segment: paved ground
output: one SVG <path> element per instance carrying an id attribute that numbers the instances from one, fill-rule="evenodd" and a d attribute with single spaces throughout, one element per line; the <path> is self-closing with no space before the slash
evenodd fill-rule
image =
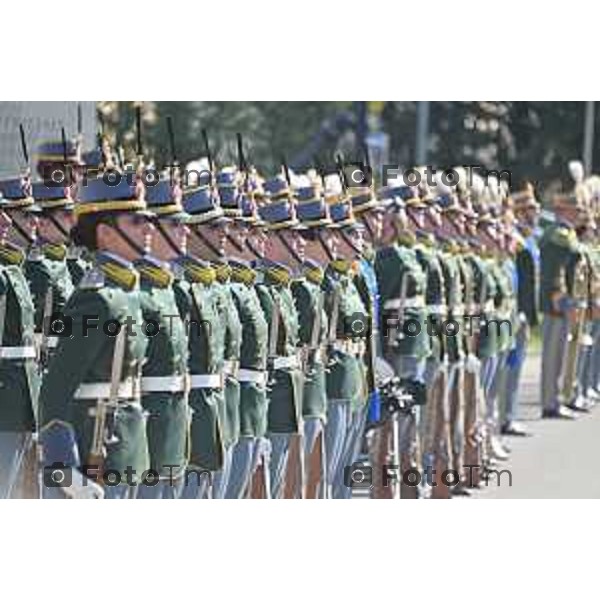
<path id="1" fill-rule="evenodd" d="M 531 437 L 506 439 L 512 449 L 511 458 L 500 466 L 512 472 L 512 486 L 508 486 L 508 477 L 503 475 L 499 486 L 492 484 L 473 494 L 473 498 L 600 498 L 599 460 L 600 456 L 600 407 L 595 408 L 592 413 L 581 416 L 576 421 L 540 420 L 539 387 L 540 357 L 535 355 L 527 361 L 522 389 L 521 404 L 521 421 L 533 432 Z"/>
<path id="2" fill-rule="evenodd" d="M 498 464 L 497 470 L 508 469 L 513 478 L 510 486 L 508 474 L 501 474 L 499 486 L 496 481 L 490 481 L 487 487 L 473 491 L 471 499 L 536 498 L 600 498 L 600 406 L 594 409 L 592 413 L 582 415 L 575 421 L 551 420 L 540 420 L 539 384 L 541 363 L 540 355 L 529 357 L 525 367 L 520 404 L 520 421 L 531 431 L 531 436 L 524 438 L 504 438 L 511 451 L 510 460 Z M 353 497 L 357 499 L 368 499 L 368 493 L 364 490 L 354 490 Z"/>

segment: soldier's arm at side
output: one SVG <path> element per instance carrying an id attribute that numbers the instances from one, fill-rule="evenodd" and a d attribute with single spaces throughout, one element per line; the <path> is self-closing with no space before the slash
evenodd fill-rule
<path id="1" fill-rule="evenodd" d="M 40 430 L 40 441 L 44 449 L 44 463 L 61 462 L 69 466 L 76 466 L 81 463 L 77 454 L 74 431 L 70 423 L 70 401 L 90 368 L 98 358 L 106 339 L 101 325 L 109 319 L 109 312 L 105 301 L 95 290 L 78 291 L 65 311 L 66 318 L 72 318 L 72 337 L 61 338 L 50 363 L 41 388 L 39 400 Z M 86 330 L 86 323 L 95 323 L 98 327 Z"/>
<path id="2" fill-rule="evenodd" d="M 42 325 L 44 307 L 47 291 L 52 285 L 50 273 L 42 261 L 25 262 L 25 273 L 31 293 L 35 309 L 35 321 L 36 331 L 41 331 Z"/>
<path id="3" fill-rule="evenodd" d="M 297 284 L 292 286 L 292 291 L 298 315 L 299 327 L 299 342 L 302 346 L 311 342 L 312 329 L 315 318 L 315 314 L 312 308 L 311 296 L 309 290 L 303 285 Z"/>

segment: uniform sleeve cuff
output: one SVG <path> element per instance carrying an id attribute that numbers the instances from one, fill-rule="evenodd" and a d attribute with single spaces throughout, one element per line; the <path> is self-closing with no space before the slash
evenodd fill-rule
<path id="1" fill-rule="evenodd" d="M 77 467 L 80 463 L 74 430 L 71 425 L 63 421 L 57 420 L 53 420 L 40 429 L 39 434 L 39 441 L 42 447 L 42 459 L 44 465 L 51 465 L 55 463 L 59 463 L 64 466 Z"/>

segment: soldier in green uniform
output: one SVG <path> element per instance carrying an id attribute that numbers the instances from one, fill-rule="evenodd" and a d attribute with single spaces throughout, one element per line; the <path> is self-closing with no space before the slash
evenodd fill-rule
<path id="1" fill-rule="evenodd" d="M 222 369 L 224 377 L 224 410 L 221 416 L 224 453 L 223 467 L 213 474 L 212 498 L 225 498 L 231 464 L 233 449 L 239 438 L 240 420 L 240 385 L 237 378 L 242 337 L 241 325 L 230 285 L 231 268 L 225 260 L 228 228 L 231 221 L 229 217 L 242 214 L 239 208 L 239 189 L 236 168 L 221 168 L 216 175 L 216 187 L 218 194 L 218 205 L 215 197 L 209 202 L 200 202 L 193 208 L 194 212 L 192 232 L 192 243 L 195 255 L 209 262 L 215 270 L 216 279 L 213 285 L 220 325 L 224 333 L 223 365 Z M 196 195 L 196 200 L 201 201 L 203 197 Z M 205 196 L 205 200 L 211 199 Z"/>
<path id="2" fill-rule="evenodd" d="M 35 477 L 35 473 L 24 473 L 27 457 L 32 453 L 36 423 L 40 375 L 35 363 L 36 353 L 34 342 L 34 313 L 33 300 L 22 268 L 30 241 L 35 237 L 36 221 L 34 203 L 25 177 L 0 182 L 0 188 L 7 196 L 0 195 L 0 395 L 6 400 L 0 409 L 0 498 L 29 496 L 26 490 L 18 485 L 19 477 Z M 13 228 L 14 221 L 19 222 L 18 229 Z"/>
<path id="3" fill-rule="evenodd" d="M 350 201 L 342 187 L 337 175 L 333 175 L 328 178 L 325 190 L 326 199 L 329 204 L 332 223 L 331 228 L 336 237 L 336 258 L 328 265 L 323 283 L 327 296 L 326 309 L 329 321 L 328 340 L 328 370 L 326 379 L 328 404 L 326 432 L 327 479 L 330 490 L 328 496 L 338 499 L 349 497 L 354 479 L 354 464 L 359 453 L 368 409 L 368 392 L 364 359 L 368 329 L 368 312 L 355 283 L 355 269 L 364 249 L 363 225 L 355 219 Z"/>
<path id="4" fill-rule="evenodd" d="M 324 498 L 326 490 L 325 426 L 327 414 L 326 371 L 326 350 L 328 323 L 323 285 L 325 269 L 335 255 L 334 236 L 327 228 L 331 221 L 319 182 L 308 175 L 296 182 L 297 214 L 305 228 L 301 233 L 305 242 L 305 260 L 302 267 L 302 277 L 295 280 L 291 287 L 298 312 L 300 344 L 303 368 L 305 375 L 304 380 L 302 410 L 304 442 L 303 457 L 306 482 L 303 498 Z"/>
<path id="5" fill-rule="evenodd" d="M 594 328 L 593 299 L 598 287 L 597 278 L 597 264 L 595 264 L 593 247 L 596 233 L 596 225 L 592 215 L 591 210 L 587 209 L 576 228 L 584 268 L 587 278 L 587 289 L 585 293 L 587 306 L 580 316 L 580 321 L 574 332 L 578 342 L 576 365 L 576 379 L 572 396 L 574 405 L 579 408 L 590 409 L 594 406 L 593 396 L 590 395 L 589 368 L 592 346 L 594 342 L 593 334 Z"/>
<path id="6" fill-rule="evenodd" d="M 434 195 L 427 189 L 422 189 L 422 206 L 413 204 L 408 213 L 416 227 L 417 241 L 415 246 L 418 260 L 426 275 L 426 287 L 425 298 L 427 309 L 428 329 L 431 345 L 431 353 L 427 360 L 424 378 L 427 389 L 427 401 L 421 421 L 421 450 L 424 469 L 432 469 L 432 480 L 424 482 L 431 485 L 430 498 L 448 498 L 450 489 L 441 478 L 442 473 L 450 468 L 450 453 L 449 408 L 447 388 L 447 376 L 448 360 L 446 354 L 446 336 L 442 331 L 442 324 L 447 319 L 448 311 L 443 262 L 443 236 L 440 232 L 442 225 L 441 209 Z M 411 196 L 415 193 L 406 191 Z"/>
<path id="7" fill-rule="evenodd" d="M 574 418 L 573 405 L 569 407 L 564 405 L 571 402 L 571 398 L 565 398 L 559 386 L 566 368 L 566 351 L 568 334 L 587 302 L 581 295 L 582 259 L 576 228 L 584 212 L 584 208 L 576 194 L 558 195 L 554 201 L 556 222 L 546 230 L 540 241 L 541 269 L 540 296 L 541 309 L 544 315 L 542 330 L 543 341 L 541 387 L 542 414 L 543 418 Z"/>
<path id="8" fill-rule="evenodd" d="M 479 299 L 481 319 L 479 326 L 478 352 L 481 363 L 481 378 L 485 396 L 486 408 L 486 451 L 489 458 L 504 459 L 509 457 L 498 436 L 498 408 L 494 401 L 497 397 L 492 390 L 500 358 L 500 351 L 507 341 L 506 336 L 501 340 L 501 324 L 499 318 L 499 313 L 505 297 L 500 286 L 498 263 L 497 259 L 501 251 L 501 244 L 497 219 L 487 206 L 481 209 L 478 227 L 482 251 L 482 257 L 476 290 L 476 294 Z"/>
<path id="9" fill-rule="evenodd" d="M 241 326 L 229 284 L 230 268 L 224 261 L 227 230 L 230 219 L 226 217 L 219 201 L 235 184 L 235 171 L 223 168 L 216 176 L 217 187 L 211 186 L 208 180 L 197 187 L 187 190 L 184 204 L 190 215 L 191 236 L 189 242 L 190 254 L 213 272 L 212 282 L 205 284 L 204 306 L 199 310 L 208 313 L 203 316 L 209 323 L 208 335 L 212 342 L 205 352 L 215 364 L 220 377 L 217 385 L 201 394 L 213 396 L 215 412 L 206 423 L 211 429 L 213 452 L 220 457 L 218 464 L 204 466 L 212 472 L 212 498 L 221 498 L 225 496 L 231 464 L 233 448 L 239 436 L 240 387 L 237 378 L 241 336 Z M 207 497 L 200 489 L 201 494 L 184 494 L 184 497 Z M 202 383 L 203 377 L 197 372 L 196 381 Z M 203 343 L 208 345 L 209 339 L 205 336 Z"/>
<path id="10" fill-rule="evenodd" d="M 142 328 L 143 318 L 139 293 L 139 274 L 132 264 L 150 251 L 154 231 L 144 199 L 144 188 L 139 177 L 122 177 L 108 162 L 109 178 L 100 172 L 79 188 L 76 215 L 75 241 L 95 254 L 93 267 L 86 275 L 65 308 L 65 323 L 71 334 L 61 338 L 45 375 L 39 399 L 39 432 L 44 470 L 44 492 L 46 497 L 81 497 L 131 498 L 150 465 L 146 426 L 146 415 L 140 401 L 141 375 L 148 340 Z"/>
<path id="11" fill-rule="evenodd" d="M 265 439 L 267 428 L 267 363 L 269 330 L 256 289 L 258 273 L 250 264 L 256 255 L 250 250 L 252 239 L 261 240 L 262 221 L 258 214 L 255 199 L 261 187 L 256 179 L 247 177 L 240 194 L 223 195 L 222 199 L 224 212 L 232 218 L 227 235 L 227 255 L 230 269 L 230 289 L 241 325 L 241 344 L 237 377 L 240 387 L 239 416 L 239 438 L 233 448 L 225 498 L 242 498 L 253 493 L 262 497 L 270 496 L 268 470 L 268 445 Z"/>
<path id="12" fill-rule="evenodd" d="M 177 280 L 176 287 L 181 316 L 189 325 L 189 354 L 191 419 L 189 468 L 181 497 L 185 499 L 212 497 L 212 480 L 215 473 L 223 469 L 225 462 L 225 381 L 223 373 L 225 340 L 226 331 L 221 318 L 221 292 L 214 267 L 205 258 L 205 241 L 198 237 L 198 225 L 223 216 L 218 203 L 218 196 L 211 180 L 213 175 L 209 179 L 201 178 L 184 189 L 184 207 L 190 216 L 188 224 L 192 232 L 188 245 L 188 254 L 182 258 L 183 277 Z"/>
<path id="13" fill-rule="evenodd" d="M 263 262 L 263 281 L 258 287 L 258 293 L 269 328 L 268 354 L 269 378 L 267 393 L 269 403 L 267 435 L 270 445 L 270 471 L 271 495 L 274 499 L 283 497 L 288 470 L 298 472 L 301 468 L 301 454 L 296 451 L 292 452 L 292 442 L 297 443 L 303 427 L 302 414 L 303 373 L 299 350 L 299 325 L 298 314 L 291 288 L 292 276 L 298 272 L 304 260 L 304 242 L 299 233 L 300 224 L 294 210 L 293 193 L 286 180 L 280 176 L 266 181 L 264 185 L 267 200 L 259 209 L 259 213 L 267 228 L 268 233 L 266 254 L 269 258 Z"/>
<path id="14" fill-rule="evenodd" d="M 393 203 L 393 197 L 382 199 L 378 198 L 370 187 L 363 186 L 350 188 L 354 216 L 364 225 L 364 248 L 355 281 L 363 302 L 368 311 L 369 327 L 365 354 L 366 378 L 369 395 L 369 403 L 366 433 L 367 447 L 373 471 L 371 498 L 393 498 L 398 496 L 399 486 L 385 477 L 387 465 L 398 465 L 398 434 L 399 422 L 398 407 L 387 397 L 382 398 L 380 389 L 384 362 L 380 331 L 379 304 L 379 292 L 375 267 L 376 250 L 380 247 L 383 224 L 383 211 Z M 394 373 L 390 366 L 389 371 Z"/>
<path id="15" fill-rule="evenodd" d="M 45 141 L 39 144 L 36 150 L 36 171 L 43 181 L 33 184 L 33 195 L 39 205 L 44 209 L 40 226 L 40 236 L 43 242 L 42 255 L 53 260 L 63 260 L 62 256 L 66 253 L 66 264 L 73 287 L 77 287 L 89 266 L 84 249 L 74 245 L 70 235 L 71 230 L 74 225 L 73 206 L 77 191 L 78 182 L 83 179 L 83 169 L 98 167 L 99 152 L 92 151 L 86 155 L 86 165 L 82 164 L 79 142 L 70 139 Z M 60 293 L 58 289 L 65 286 L 62 275 L 53 285 L 55 295 L 60 304 Z M 41 279 L 45 279 L 43 271 L 51 270 L 52 265 L 42 270 Z"/>
<path id="16" fill-rule="evenodd" d="M 48 187 L 42 182 L 33 185 L 33 195 L 40 209 L 37 242 L 35 248 L 29 255 L 23 267 L 34 298 L 36 331 L 39 338 L 40 358 L 40 367 L 46 365 L 50 355 L 57 344 L 59 339 L 53 329 L 52 317 L 56 316 L 55 326 L 61 323 L 59 317 L 64 310 L 67 300 L 74 291 L 74 287 L 66 259 L 70 233 L 75 221 L 73 214 L 74 203 L 70 197 L 70 187 L 60 188 Z"/>
<path id="17" fill-rule="evenodd" d="M 467 305 L 471 302 L 472 275 L 463 255 L 462 242 L 466 234 L 466 219 L 465 212 L 454 189 L 446 188 L 438 184 L 440 194 L 437 199 L 441 209 L 442 225 L 439 231 L 442 252 L 440 256 L 444 280 L 447 311 L 447 322 L 444 327 L 444 331 L 448 363 L 448 372 L 447 381 L 452 468 L 459 477 L 459 481 L 452 482 L 451 494 L 467 494 L 464 484 L 465 412 L 466 399 L 465 395 L 468 331 L 464 317 Z"/>
<path id="18" fill-rule="evenodd" d="M 589 407 L 596 404 L 600 398 L 598 388 L 597 365 L 600 341 L 600 248 L 597 222 L 591 210 L 586 221 L 581 226 L 578 236 L 586 242 L 587 256 L 590 276 L 589 285 L 589 300 L 588 319 L 586 337 L 586 343 L 582 348 L 578 368 L 580 394 Z M 592 194 L 598 191 L 592 188 Z"/>
<path id="19" fill-rule="evenodd" d="M 178 498 L 183 485 L 188 451 L 189 412 L 188 399 L 188 341 L 186 324 L 180 315 L 175 293 L 173 269 L 177 268 L 179 258 L 186 255 L 186 242 L 189 231 L 186 225 L 188 218 L 181 205 L 180 188 L 175 180 L 165 178 L 146 188 L 146 200 L 148 208 L 156 215 L 155 226 L 157 231 L 153 241 L 152 256 L 146 256 L 136 261 L 135 266 L 140 275 L 140 302 L 149 337 L 146 358 L 143 366 L 141 383 L 142 405 L 147 414 L 146 430 L 152 478 L 140 484 L 137 497 L 143 499 Z"/>
<path id="20" fill-rule="evenodd" d="M 405 210 L 406 201 L 402 192 L 396 202 L 396 209 L 385 214 L 383 233 L 383 248 L 378 251 L 375 264 L 380 294 L 380 301 L 384 335 L 384 354 L 398 376 L 412 388 L 419 391 L 415 398 L 416 405 L 424 403 L 424 381 L 426 362 L 431 352 L 431 345 L 426 326 L 426 308 L 425 304 L 426 276 L 419 262 L 415 248 L 416 236 L 410 229 Z M 402 418 L 400 436 L 400 468 L 402 479 L 400 494 L 402 498 L 417 498 L 417 485 L 419 478 L 410 474 L 420 467 L 418 432 L 419 415 L 417 406 L 414 411 Z M 405 190 L 409 200 L 421 203 L 412 190 Z"/>
<path id="21" fill-rule="evenodd" d="M 514 232 L 498 219 L 497 236 L 497 252 L 493 266 L 493 272 L 497 286 L 497 294 L 495 300 L 495 313 L 494 317 L 498 322 L 498 335 L 497 364 L 489 389 L 489 403 L 494 408 L 492 442 L 500 451 L 495 450 L 495 454 L 504 455 L 509 450 L 501 443 L 501 425 L 507 418 L 507 407 L 501 400 L 505 397 L 503 393 L 506 384 L 507 368 L 507 360 L 515 345 L 514 333 L 517 329 L 517 278 L 514 257 L 516 248 Z M 495 325 L 493 321 L 487 324 L 489 328 Z"/>

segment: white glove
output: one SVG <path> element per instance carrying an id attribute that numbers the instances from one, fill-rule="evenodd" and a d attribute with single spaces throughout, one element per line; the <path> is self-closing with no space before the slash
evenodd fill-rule
<path id="1" fill-rule="evenodd" d="M 84 476 L 80 471 L 75 468 L 71 468 L 72 477 L 71 484 L 62 488 L 62 489 L 66 496 L 72 499 L 104 499 L 104 491 L 102 487 L 91 479 Z"/>

